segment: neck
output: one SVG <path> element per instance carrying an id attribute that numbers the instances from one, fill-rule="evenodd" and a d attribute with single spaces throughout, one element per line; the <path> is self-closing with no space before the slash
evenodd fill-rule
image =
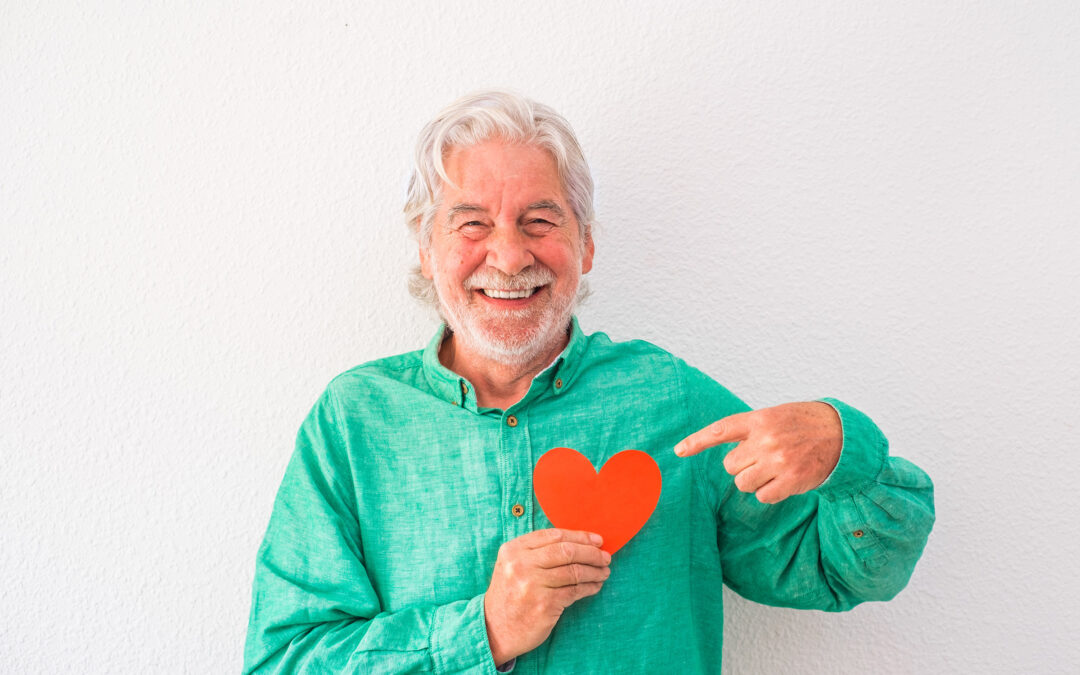
<path id="1" fill-rule="evenodd" d="M 444 341 L 439 350 L 439 360 L 445 367 L 470 381 L 475 389 L 478 407 L 508 408 L 523 398 L 535 377 L 552 363 L 569 342 L 569 327 L 556 341 L 543 350 L 534 358 L 522 364 L 509 364 L 491 360 L 473 351 L 452 332 Z"/>

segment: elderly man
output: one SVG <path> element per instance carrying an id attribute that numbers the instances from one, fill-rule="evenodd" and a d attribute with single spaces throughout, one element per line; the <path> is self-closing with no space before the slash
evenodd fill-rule
<path id="1" fill-rule="evenodd" d="M 603 333 L 584 334 L 573 313 L 594 254 L 592 179 L 570 125 L 550 108 L 505 92 L 483 92 L 460 99 L 437 116 L 421 133 L 405 215 L 419 243 L 420 268 L 412 283 L 414 294 L 434 301 L 444 321 L 425 349 L 358 365 L 333 379 L 303 423 L 258 556 L 245 661 L 245 672 L 454 673 L 619 673 L 720 672 L 723 583 L 758 603 L 844 611 L 863 601 L 890 599 L 906 585 L 933 523 L 932 483 L 918 467 L 887 454 L 887 441 L 869 417 L 833 398 L 754 410 L 699 370 L 645 341 L 613 342 Z M 611 557 L 598 533 L 554 528 L 534 496 L 533 471 L 539 457 L 556 446 L 577 449 L 598 468 L 622 449 L 639 449 L 655 460 L 663 480 L 656 509 L 635 537 Z"/>

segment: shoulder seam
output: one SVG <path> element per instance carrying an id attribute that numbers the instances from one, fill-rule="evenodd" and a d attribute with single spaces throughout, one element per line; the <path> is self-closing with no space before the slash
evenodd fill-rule
<path id="1" fill-rule="evenodd" d="M 338 379 L 357 372 L 375 369 L 397 372 L 408 370 L 417 370 L 423 367 L 422 359 L 412 363 L 405 363 L 392 365 L 383 363 L 381 361 L 396 358 L 394 357 L 387 357 L 387 359 L 382 359 L 363 363 L 352 367 L 338 374 L 332 378 L 331 382 Z"/>
<path id="2" fill-rule="evenodd" d="M 718 510 L 718 506 L 703 483 L 705 482 L 701 475 L 701 463 L 700 456 L 692 459 L 691 472 L 695 487 L 705 503 L 714 509 L 714 513 Z M 684 429 L 692 433 L 697 429 L 691 430 L 690 400 L 687 395 L 676 357 L 672 354 L 665 351 L 669 356 L 676 375 L 676 381 L 679 388 L 680 397 L 684 403 L 682 407 L 685 413 Z"/>

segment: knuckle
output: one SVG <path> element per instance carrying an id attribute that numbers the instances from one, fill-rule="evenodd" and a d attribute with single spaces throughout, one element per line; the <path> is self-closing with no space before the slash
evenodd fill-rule
<path id="1" fill-rule="evenodd" d="M 550 547 L 542 551 L 541 560 L 540 562 L 541 566 L 549 568 L 560 564 L 558 549 Z"/>
<path id="2" fill-rule="evenodd" d="M 569 572 L 571 583 L 576 585 L 581 583 L 583 580 L 584 569 L 582 565 L 576 564 L 569 566 Z"/>
<path id="3" fill-rule="evenodd" d="M 756 415 L 758 422 L 771 425 L 781 421 L 787 414 L 784 405 L 779 406 L 774 406 L 758 410 Z"/>
<path id="4" fill-rule="evenodd" d="M 514 583 L 514 587 L 518 597 L 525 598 L 530 595 L 531 585 L 527 579 L 523 578 L 517 578 Z"/>
<path id="5" fill-rule="evenodd" d="M 527 535 L 523 535 L 530 537 L 529 544 L 529 548 L 539 548 L 547 545 L 555 541 L 556 535 L 554 529 L 546 529 L 542 530 L 537 530 Z"/>
<path id="6" fill-rule="evenodd" d="M 786 468 L 791 467 L 793 460 L 791 452 L 783 448 L 778 448 L 774 454 L 774 461 L 777 467 Z"/>
<path id="7" fill-rule="evenodd" d="M 559 546 L 558 553 L 559 551 L 559 562 L 568 562 L 572 560 L 574 550 L 572 545 L 567 542 L 562 542 Z"/>
<path id="8" fill-rule="evenodd" d="M 760 502 L 764 504 L 774 504 L 780 501 L 775 491 L 758 491 L 755 495 Z"/>

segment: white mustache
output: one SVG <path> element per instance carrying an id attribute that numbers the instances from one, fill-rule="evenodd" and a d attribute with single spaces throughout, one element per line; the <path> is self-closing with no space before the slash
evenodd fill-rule
<path id="1" fill-rule="evenodd" d="M 555 276 L 550 269 L 529 267 L 518 274 L 510 277 L 495 270 L 491 270 L 480 272 L 468 278 L 464 283 L 466 289 L 471 290 L 483 288 L 501 290 L 524 290 L 546 285 L 555 281 Z"/>

